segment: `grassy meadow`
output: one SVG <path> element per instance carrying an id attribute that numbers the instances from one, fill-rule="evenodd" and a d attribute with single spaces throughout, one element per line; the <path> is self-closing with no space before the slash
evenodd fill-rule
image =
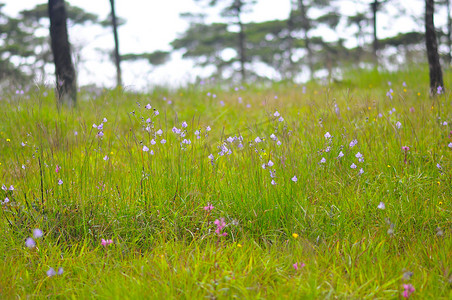
<path id="1" fill-rule="evenodd" d="M 428 92 L 428 69 L 393 73 L 357 72 L 342 82 L 326 85 L 310 83 L 305 85 L 275 84 L 270 87 L 248 86 L 221 87 L 200 85 L 172 91 L 158 88 L 150 94 L 106 90 L 97 94 L 80 91 L 77 109 L 57 108 L 52 90 L 34 87 L 24 93 L 1 94 L 0 104 L 0 232 L 0 298 L 148 299 L 264 299 L 452 299 L 452 100 L 448 90 L 430 99 Z M 452 73 L 445 72 L 446 89 L 452 85 Z"/>

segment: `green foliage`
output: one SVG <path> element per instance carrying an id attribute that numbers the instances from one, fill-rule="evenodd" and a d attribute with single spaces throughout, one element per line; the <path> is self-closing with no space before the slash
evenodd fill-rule
<path id="1" fill-rule="evenodd" d="M 203 85 L 172 91 L 162 89 L 147 95 L 104 90 L 95 95 L 84 92 L 76 110 L 57 109 L 51 91 L 36 89 L 24 95 L 6 95 L 0 103 L 0 185 L 6 185 L 0 192 L 0 230 L 3 234 L 0 244 L 0 298 L 30 297 L 51 298 L 227 298 L 350 299 L 401 298 L 405 283 L 416 288 L 413 297 L 421 299 L 446 299 L 451 297 L 452 274 L 450 269 L 452 189 L 451 135 L 452 105 L 449 93 L 428 98 L 428 69 L 413 69 L 398 73 L 358 72 L 348 75 L 344 82 L 329 86 L 276 84 L 266 89 L 255 86 L 227 90 Z M 42 229 L 45 236 L 36 239 L 36 248 L 26 248 L 25 241 L 35 227 Z M 214 220 L 225 219 L 227 236 L 217 236 Z M 47 277 L 46 271 L 63 267 L 63 274 Z M 101 246 L 101 239 L 113 239 L 113 245 Z M 215 207 L 210 212 L 203 209 L 209 202 Z M 173 133 L 172 127 L 180 129 L 185 135 Z M 232 151 L 218 155 L 223 146 Z M 452 74 L 446 73 L 445 81 L 450 82 Z M 390 87 L 393 91 L 392 98 L 387 95 Z M 154 152 L 143 151 L 144 145 Z M 358 152 L 365 158 L 358 161 Z"/>

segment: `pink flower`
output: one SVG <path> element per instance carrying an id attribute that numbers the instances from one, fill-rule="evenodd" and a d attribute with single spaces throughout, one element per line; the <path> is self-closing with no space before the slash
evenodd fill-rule
<path id="1" fill-rule="evenodd" d="M 55 171 L 57 173 L 60 171 L 61 167 L 62 166 L 57 165 Z"/>
<path id="2" fill-rule="evenodd" d="M 414 294 L 415 289 L 412 284 L 404 284 L 403 286 L 404 290 L 402 294 L 402 295 L 404 298 L 408 298 L 410 297 L 413 292 Z"/>
<path id="3" fill-rule="evenodd" d="M 301 263 L 297 262 L 293 264 L 293 267 L 295 270 L 299 270 L 297 269 L 301 268 L 305 267 L 305 263 Z"/>
<path id="4" fill-rule="evenodd" d="M 113 240 L 109 239 L 109 240 L 102 239 L 101 241 L 101 245 L 105 247 L 113 243 Z"/>
<path id="5" fill-rule="evenodd" d="M 207 203 L 207 207 L 206 205 L 203 209 L 206 211 L 211 211 L 215 208 L 214 207 L 211 203 Z"/>
<path id="6" fill-rule="evenodd" d="M 405 151 L 409 151 L 410 150 L 409 146 L 402 146 L 402 150 Z"/>
<path id="7" fill-rule="evenodd" d="M 215 233 L 219 236 L 225 236 L 228 234 L 225 232 L 221 232 L 226 226 L 226 224 L 224 220 L 224 218 L 220 218 L 222 219 L 216 219 L 214 222 L 214 223 L 217 227 L 217 230 L 216 228 Z"/>

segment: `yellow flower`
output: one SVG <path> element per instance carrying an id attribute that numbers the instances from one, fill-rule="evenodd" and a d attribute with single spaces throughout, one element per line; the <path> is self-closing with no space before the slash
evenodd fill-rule
<path id="1" fill-rule="evenodd" d="M 243 246 L 241 244 L 237 244 L 237 247 L 240 248 Z"/>
<path id="2" fill-rule="evenodd" d="M 440 182 L 438 180 L 437 184 L 440 185 Z"/>
<path id="3" fill-rule="evenodd" d="M 113 151 L 111 151 L 110 154 L 113 155 Z"/>
<path id="4" fill-rule="evenodd" d="M 392 166 L 388 165 L 387 165 L 388 168 Z"/>
<path id="5" fill-rule="evenodd" d="M 8 142 L 12 141 L 8 138 L 5 140 Z"/>
<path id="6" fill-rule="evenodd" d="M 371 110 L 371 107 L 368 107 L 368 110 Z"/>
<path id="7" fill-rule="evenodd" d="M 407 92 L 407 90 L 405 89 L 402 90 L 405 92 Z"/>
<path id="8" fill-rule="evenodd" d="M 295 237 L 295 239 L 298 238 L 299 235 L 297 233 L 293 233 L 292 235 L 294 239 Z"/>
<path id="9" fill-rule="evenodd" d="M 422 94 L 419 92 L 416 94 L 419 96 Z"/>
<path id="10" fill-rule="evenodd" d="M 440 201 L 439 204 L 440 205 L 442 205 L 444 203 Z"/>

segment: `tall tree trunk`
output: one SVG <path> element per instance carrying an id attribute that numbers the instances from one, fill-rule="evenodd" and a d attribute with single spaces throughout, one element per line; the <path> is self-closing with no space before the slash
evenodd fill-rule
<path id="1" fill-rule="evenodd" d="M 447 12 L 447 32 L 448 50 L 449 50 L 447 56 L 448 67 L 449 67 L 452 61 L 452 24 L 450 6 L 450 0 L 446 0 Z"/>
<path id="2" fill-rule="evenodd" d="M 287 79 L 287 75 L 289 75 L 292 82 L 295 76 L 295 64 L 293 60 L 294 40 L 292 36 L 292 34 L 294 26 L 293 14 L 293 10 L 291 10 L 290 15 L 287 21 L 287 27 L 288 31 L 287 40 L 288 46 L 287 53 L 288 51 L 289 72 L 284 72 L 284 78 Z"/>
<path id="3" fill-rule="evenodd" d="M 111 13 L 113 32 L 114 36 L 115 48 L 114 54 L 116 70 L 117 70 L 116 79 L 116 84 L 117 88 L 121 87 L 122 83 L 122 76 L 120 64 L 121 60 L 119 52 L 119 41 L 117 29 L 117 20 L 115 11 L 115 7 L 114 0 L 110 0 L 111 8 Z"/>
<path id="4" fill-rule="evenodd" d="M 241 8 L 239 5 L 237 13 L 239 29 L 239 51 L 241 70 L 240 69 L 241 75 L 241 79 L 242 83 L 246 82 L 246 75 L 245 64 L 246 60 L 245 43 L 246 36 L 245 35 L 244 26 L 241 20 Z"/>
<path id="5" fill-rule="evenodd" d="M 304 37 L 305 47 L 307 51 L 307 59 L 308 65 L 310 72 L 310 77 L 312 80 L 314 76 L 313 56 L 313 52 L 311 46 L 310 39 L 308 33 L 311 28 L 310 27 L 310 23 L 308 15 L 307 17 L 307 12 L 306 7 L 304 4 L 303 0 L 298 0 L 298 9 L 300 10 L 301 18 L 301 22 L 302 22 L 301 26 L 303 29 L 304 33 Z"/>
<path id="6" fill-rule="evenodd" d="M 66 104 L 71 107 L 76 105 L 77 88 L 76 85 L 76 75 L 72 61 L 70 45 L 68 40 L 67 21 L 67 17 L 64 0 L 48 0 L 48 10 L 50 22 L 50 29 L 51 45 L 55 67 L 56 79 L 56 90 L 59 104 Z"/>
<path id="7" fill-rule="evenodd" d="M 444 88 L 443 81 L 442 72 L 438 52 L 438 48 L 436 35 L 434 25 L 434 0 L 425 0 L 425 37 L 427 52 L 429 66 L 430 84 L 430 91 L 431 95 L 435 95 L 438 87 Z"/>
<path id="8" fill-rule="evenodd" d="M 378 46 L 377 27 L 377 13 L 379 8 L 379 4 L 378 0 L 373 0 L 375 1 L 371 3 L 372 12 L 373 16 L 372 22 L 373 20 L 373 54 L 376 66 L 378 66 L 378 52 L 379 44 Z"/>

